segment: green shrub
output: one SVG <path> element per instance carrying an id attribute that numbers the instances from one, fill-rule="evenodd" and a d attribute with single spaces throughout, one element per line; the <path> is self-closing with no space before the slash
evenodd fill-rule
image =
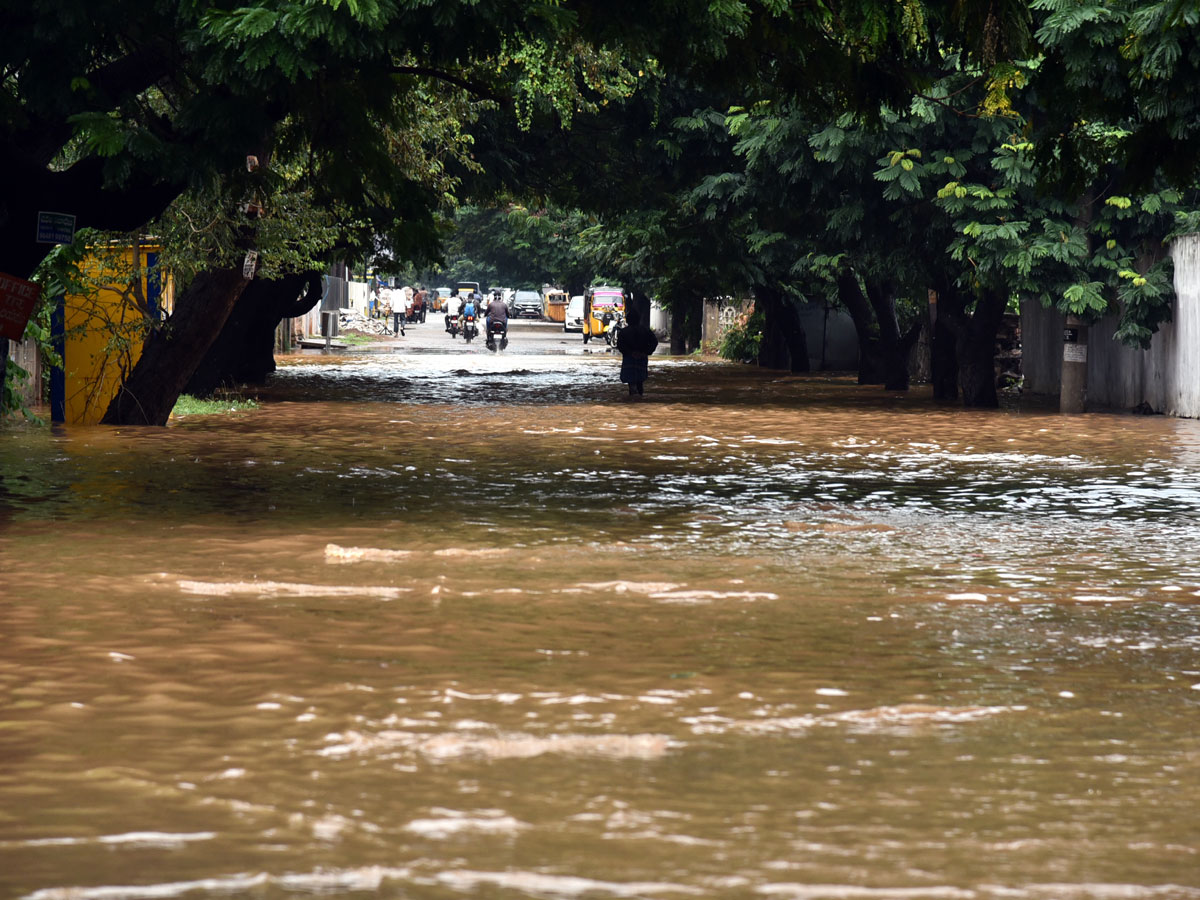
<path id="1" fill-rule="evenodd" d="M 720 356 L 726 359 L 747 363 L 757 362 L 762 340 L 765 317 L 763 313 L 753 309 L 738 317 L 734 324 L 727 329 L 721 340 L 718 352 Z"/>

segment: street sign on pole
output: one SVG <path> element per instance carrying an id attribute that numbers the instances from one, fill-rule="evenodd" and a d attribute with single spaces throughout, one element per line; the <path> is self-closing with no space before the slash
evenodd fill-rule
<path id="1" fill-rule="evenodd" d="M 41 288 L 38 284 L 0 273 L 0 339 L 21 340 L 27 323 L 35 304 Z"/>
<path id="2" fill-rule="evenodd" d="M 75 215 L 57 212 L 38 211 L 36 243 L 61 244 L 70 244 L 74 238 L 76 219 Z"/>

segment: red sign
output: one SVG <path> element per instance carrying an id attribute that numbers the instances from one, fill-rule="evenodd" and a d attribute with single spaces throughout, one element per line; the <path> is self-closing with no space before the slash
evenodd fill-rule
<path id="1" fill-rule="evenodd" d="M 41 289 L 38 284 L 0 273 L 0 338 L 6 338 L 15 341 L 20 341 Z"/>

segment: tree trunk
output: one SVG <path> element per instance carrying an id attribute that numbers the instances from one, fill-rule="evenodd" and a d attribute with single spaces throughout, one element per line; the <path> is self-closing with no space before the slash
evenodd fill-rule
<path id="1" fill-rule="evenodd" d="M 895 310 L 895 290 L 890 284 L 877 281 L 868 282 L 864 291 L 856 274 L 847 270 L 837 280 L 839 297 L 849 312 L 856 329 L 859 345 L 859 384 L 882 384 L 887 390 L 907 390 L 909 386 L 908 356 L 920 333 L 919 324 L 901 336 Z"/>
<path id="2" fill-rule="evenodd" d="M 674 306 L 671 311 L 670 351 L 672 355 L 678 356 L 687 354 L 685 334 L 686 332 L 685 311 Z"/>
<path id="3" fill-rule="evenodd" d="M 111 425 L 164 425 L 183 388 L 220 332 L 236 302 L 248 284 L 240 269 L 222 269 L 201 272 L 176 300 L 175 311 L 163 326 L 151 332 L 145 343 L 141 357 L 111 402 L 100 423 Z"/>
<path id="4" fill-rule="evenodd" d="M 883 384 L 886 390 L 907 391 L 910 385 L 909 366 L 909 355 L 920 334 L 919 322 L 902 335 L 896 313 L 896 287 L 891 283 L 879 281 L 867 281 L 866 286 L 866 295 L 875 314 L 879 335 L 879 349 L 882 365 Z"/>
<path id="5" fill-rule="evenodd" d="M 773 326 L 771 313 L 765 314 L 763 331 L 756 362 L 762 368 L 786 370 L 791 368 L 791 356 L 785 337 L 780 328 Z M 752 360 L 743 360 L 748 362 Z"/>
<path id="6" fill-rule="evenodd" d="M 863 385 L 885 383 L 884 365 L 872 308 L 861 288 L 856 274 L 848 270 L 839 275 L 837 279 L 838 296 L 850 315 L 855 328 L 859 347 L 858 384 Z"/>
<path id="7" fill-rule="evenodd" d="M 760 285 L 755 288 L 756 302 L 761 303 L 764 314 L 763 340 L 758 357 L 758 364 L 764 368 L 786 369 L 794 373 L 810 372 L 807 337 L 794 305 L 778 285 Z"/>
<path id="8" fill-rule="evenodd" d="M 274 357 L 276 328 L 283 319 L 303 315 L 320 301 L 323 287 L 320 272 L 312 272 L 286 276 L 280 279 L 252 281 L 241 294 L 220 333 L 183 389 L 183 393 L 201 397 L 209 397 L 218 387 L 242 384 L 260 384 L 276 369 Z"/>
<path id="9" fill-rule="evenodd" d="M 670 342 L 672 355 L 685 355 L 691 353 L 699 346 L 700 340 L 703 299 L 698 299 L 693 303 L 675 302 L 671 308 L 671 338 Z"/>
<path id="10" fill-rule="evenodd" d="M 939 313 L 939 318 L 934 321 L 931 340 L 931 379 L 934 400 L 956 400 L 958 396 L 958 364 L 955 333 Z"/>
<path id="11" fill-rule="evenodd" d="M 977 300 L 974 313 L 955 328 L 959 374 L 964 406 L 976 408 L 995 408 L 999 406 L 995 380 L 995 359 L 996 335 L 1007 304 L 1006 294 L 986 287 Z"/>

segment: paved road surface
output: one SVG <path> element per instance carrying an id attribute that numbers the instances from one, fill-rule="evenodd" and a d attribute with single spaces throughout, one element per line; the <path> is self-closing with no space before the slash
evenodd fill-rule
<path id="1" fill-rule="evenodd" d="M 506 355 L 568 355 L 612 352 L 602 340 L 594 340 L 585 345 L 579 332 L 564 332 L 561 323 L 523 319 L 512 319 L 509 325 L 509 343 L 507 349 L 499 352 Z M 453 338 L 444 329 L 444 316 L 432 313 L 425 323 L 406 324 L 404 336 L 377 337 L 365 348 L 349 348 L 383 352 L 448 353 L 489 353 L 481 335 L 468 345 L 461 337 Z"/>

